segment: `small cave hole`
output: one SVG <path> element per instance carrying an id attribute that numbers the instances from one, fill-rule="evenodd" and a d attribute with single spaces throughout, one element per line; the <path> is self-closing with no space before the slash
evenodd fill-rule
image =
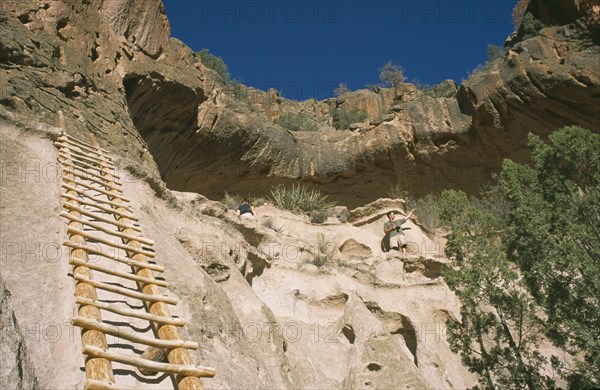
<path id="1" fill-rule="evenodd" d="M 349 342 L 350 344 L 354 344 L 354 343 L 356 336 L 354 331 L 351 325 L 345 325 L 342 330 L 342 333 L 346 338 Z"/>
<path id="2" fill-rule="evenodd" d="M 288 346 L 288 345 L 285 339 L 283 341 L 283 349 L 284 353 L 287 352 Z"/>
<path id="3" fill-rule="evenodd" d="M 22 24 L 27 24 L 33 21 L 32 16 L 31 18 L 30 13 L 25 13 L 23 14 L 22 14 L 17 17 Z"/>
<path id="4" fill-rule="evenodd" d="M 370 363 L 367 367 L 368 370 L 371 371 L 377 371 L 381 370 L 382 366 L 376 363 Z"/>
<path id="5" fill-rule="evenodd" d="M 68 23 L 69 19 L 68 17 L 62 17 L 64 18 L 60 18 L 57 22 L 56 32 L 57 30 L 57 32 L 62 29 L 66 27 Z"/>
<path id="6" fill-rule="evenodd" d="M 99 57 L 98 53 L 95 47 L 94 46 L 91 50 L 91 58 L 92 62 L 95 62 Z"/>

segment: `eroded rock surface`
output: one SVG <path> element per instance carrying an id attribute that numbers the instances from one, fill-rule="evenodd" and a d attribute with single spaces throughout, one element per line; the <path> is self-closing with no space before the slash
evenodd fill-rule
<path id="1" fill-rule="evenodd" d="M 160 1 L 95 1 L 69 4 L 58 0 L 40 2 L 2 2 L 2 48 L 0 56 L 2 67 L 2 108 L 54 125 L 57 111 L 63 110 L 67 127 L 84 138 L 96 137 L 103 147 L 141 163 L 163 177 L 170 189 L 198 192 L 213 199 L 221 197 L 224 191 L 265 195 L 272 185 L 300 180 L 327 193 L 352 208 L 382 197 L 391 185 L 400 184 L 404 189 L 419 193 L 451 187 L 475 192 L 505 158 L 528 161 L 527 132 L 545 136 L 563 125 L 577 124 L 598 132 L 600 84 L 598 68 L 598 23 L 600 8 L 595 2 L 568 0 L 558 7 L 551 1 L 538 0 L 530 2 L 528 11 L 548 26 L 532 33 L 523 26 L 507 43 L 506 54 L 469 78 L 459 88 L 451 79 L 426 92 L 406 83 L 394 89 L 361 90 L 323 101 L 292 102 L 280 97 L 275 90 L 264 92 L 242 87 L 234 90 L 201 63 L 183 43 L 169 37 L 169 25 Z M 285 113 L 301 114 L 316 124 L 319 131 L 289 131 L 272 122 Z M 337 114 L 354 110 L 364 111 L 369 117 L 342 130 L 332 129 Z"/>
<path id="2" fill-rule="evenodd" d="M 72 388 L 83 385 L 83 359 L 77 334 L 68 324 L 76 309 L 66 253 L 46 251 L 61 247 L 65 229 L 60 218 L 60 175 L 56 174 L 56 152 L 51 142 L 61 129 L 52 127 L 62 112 L 68 133 L 89 141 L 96 140 L 121 163 L 126 189 L 146 234 L 154 239 L 172 294 L 182 299 L 173 312 L 187 321 L 183 336 L 201 343 L 194 356 L 197 364 L 215 366 L 218 375 L 206 387 L 225 388 L 281 388 L 354 387 L 464 388 L 474 386 L 475 379 L 452 353 L 445 338 L 445 320 L 458 317 L 459 303 L 439 275 L 444 265 L 440 242 L 429 238 L 413 220 L 406 234 L 412 244 L 406 257 L 397 252 L 382 253 L 380 243 L 386 211 L 405 212 L 402 200 L 385 199 L 363 206 L 384 196 L 392 183 L 417 192 L 451 187 L 474 191 L 505 157 L 527 161 L 526 135 L 529 130 L 544 136 L 560 126 L 576 123 L 598 132 L 600 82 L 598 68 L 598 8 L 592 1 L 531 1 L 529 10 L 546 23 L 558 23 L 535 32 L 519 31 L 508 43 L 506 55 L 458 87 L 448 80 L 431 91 L 420 91 L 412 84 L 374 91 L 359 91 L 324 101 L 290 102 L 273 91 L 236 94 L 212 71 L 206 68 L 183 43 L 171 38 L 161 1 L 3 1 L 0 5 L 0 115 L 2 178 L 2 244 L 1 293 L 2 325 L 14 329 L 3 346 L 3 359 L 17 357 L 16 364 L 3 365 L 1 382 L 19 387 Z M 265 194 L 271 185 L 299 180 L 318 188 L 352 209 L 347 223 L 313 225 L 304 217 L 263 206 L 259 212 L 279 229 L 240 220 L 215 199 L 228 192 Z M 321 131 L 291 132 L 272 122 L 285 113 L 302 113 L 312 118 Z M 369 117 L 338 132 L 332 128 L 336 112 L 364 110 Z M 319 236 L 328 240 L 324 249 L 318 245 Z"/>

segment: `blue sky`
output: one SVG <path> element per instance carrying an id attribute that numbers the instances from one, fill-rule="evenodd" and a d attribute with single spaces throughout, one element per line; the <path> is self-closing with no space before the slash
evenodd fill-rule
<path id="1" fill-rule="evenodd" d="M 171 35 L 181 40 L 195 51 L 205 48 L 225 61 L 234 80 L 265 90 L 272 87 L 290 99 L 303 100 L 313 97 L 321 100 L 332 96 L 332 90 L 342 81 L 353 91 L 369 84 L 379 83 L 378 71 L 388 60 L 402 66 L 409 81 L 417 79 L 424 83 L 435 84 L 445 79 L 454 79 L 458 85 L 468 72 L 486 60 L 488 43 L 501 46 L 513 29 L 511 13 L 517 0 L 391 0 L 385 1 L 247 0 L 162 0 L 171 25 Z"/>

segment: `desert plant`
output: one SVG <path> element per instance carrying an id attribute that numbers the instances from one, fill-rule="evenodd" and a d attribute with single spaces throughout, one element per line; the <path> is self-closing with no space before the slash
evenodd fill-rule
<path id="1" fill-rule="evenodd" d="M 332 123 L 334 127 L 339 130 L 348 129 L 350 124 L 364 121 L 368 116 L 368 115 L 365 111 L 354 109 L 347 111 L 336 109 L 333 111 L 332 118 L 333 119 Z"/>
<path id="2" fill-rule="evenodd" d="M 291 189 L 280 185 L 271 189 L 271 195 L 270 197 L 276 207 L 293 211 L 305 213 L 322 210 L 335 206 L 336 202 L 330 202 L 327 200 L 328 196 L 323 194 L 319 191 L 314 189 L 309 189 L 302 185 L 293 185 Z"/>
<path id="3" fill-rule="evenodd" d="M 310 218 L 311 216 L 310 222 L 314 224 L 321 224 L 325 222 L 329 215 L 326 211 L 322 210 L 312 212 Z"/>
<path id="4" fill-rule="evenodd" d="M 431 193 L 424 196 L 420 197 L 412 204 L 414 202 L 407 203 L 407 209 L 415 209 L 415 216 L 419 223 L 429 232 L 434 232 L 437 228 L 441 226 L 440 217 L 440 198 L 438 194 Z"/>
<path id="5" fill-rule="evenodd" d="M 267 203 L 265 198 L 261 197 L 259 197 L 254 199 L 253 204 L 254 206 L 259 207 L 265 205 Z"/>
<path id="6" fill-rule="evenodd" d="M 238 195 L 231 195 L 226 191 L 225 190 L 224 196 L 222 200 L 222 203 L 230 210 L 237 210 L 243 199 Z"/>
<path id="7" fill-rule="evenodd" d="M 282 127 L 292 131 L 314 131 L 318 130 L 318 127 L 312 118 L 306 114 L 302 113 L 284 113 L 278 118 L 273 122 Z"/>
<path id="8" fill-rule="evenodd" d="M 378 70 L 380 71 L 379 76 L 380 80 L 384 82 L 388 86 L 395 87 L 406 80 L 403 68 L 395 64 L 391 62 L 386 63 L 383 67 Z"/>
<path id="9" fill-rule="evenodd" d="M 504 54 L 504 50 L 502 47 L 491 44 L 488 44 L 487 49 L 487 64 L 491 63 L 492 62 L 497 59 L 501 58 Z"/>
<path id="10" fill-rule="evenodd" d="M 326 235 L 322 233 L 318 233 L 317 235 L 316 248 L 315 246 L 314 257 L 312 263 L 318 267 L 321 267 L 332 261 L 339 248 L 339 246 L 334 236 Z"/>
<path id="11" fill-rule="evenodd" d="M 250 101 L 248 93 L 248 87 L 243 84 L 243 83 L 236 81 L 231 81 L 230 85 L 229 85 L 228 89 L 234 97 L 237 100 L 246 103 L 250 103 Z"/>
<path id="12" fill-rule="evenodd" d="M 208 49 L 205 48 L 194 54 L 199 57 L 202 63 L 209 68 L 213 70 L 222 77 L 226 84 L 231 82 L 231 77 L 227 66 L 224 62 L 223 59 L 210 53 Z"/>
<path id="13" fill-rule="evenodd" d="M 546 26 L 542 21 L 537 18 L 531 13 L 527 12 L 524 16 L 522 20 L 521 27 L 525 34 L 524 38 L 537 35 L 537 32 Z"/>
<path id="14" fill-rule="evenodd" d="M 334 95 L 339 96 L 350 92 L 350 90 L 345 83 L 340 83 L 338 87 L 333 90 Z"/>
<path id="15" fill-rule="evenodd" d="M 402 189 L 402 186 L 398 183 L 388 189 L 388 196 L 393 199 L 404 199 L 406 202 L 411 197 L 410 193 L 406 190 Z"/>
<path id="16" fill-rule="evenodd" d="M 408 210 L 415 209 L 415 217 L 418 221 L 427 231 L 432 232 L 437 228 L 441 226 L 440 217 L 440 195 L 431 193 L 418 197 L 414 196 L 409 192 L 401 188 L 400 184 L 396 184 L 388 190 L 388 195 L 392 198 L 405 200 L 405 209 Z"/>
<path id="17" fill-rule="evenodd" d="M 378 93 L 380 92 L 381 88 L 385 87 L 381 84 L 367 84 L 363 87 L 373 92 Z"/>

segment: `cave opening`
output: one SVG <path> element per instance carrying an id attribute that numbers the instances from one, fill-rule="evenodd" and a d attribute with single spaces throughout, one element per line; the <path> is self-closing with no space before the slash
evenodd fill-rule
<path id="1" fill-rule="evenodd" d="M 202 89 L 193 89 L 175 81 L 165 79 L 161 74 L 152 73 L 150 74 L 130 74 L 124 77 L 123 84 L 125 91 L 127 104 L 134 124 L 145 142 L 157 165 L 162 178 L 170 189 L 181 191 L 189 190 L 183 184 L 187 175 L 193 175 L 195 172 L 182 172 L 185 166 L 188 170 L 192 168 L 193 152 L 196 147 L 194 141 L 195 132 L 198 127 L 198 106 L 207 99 Z"/>

